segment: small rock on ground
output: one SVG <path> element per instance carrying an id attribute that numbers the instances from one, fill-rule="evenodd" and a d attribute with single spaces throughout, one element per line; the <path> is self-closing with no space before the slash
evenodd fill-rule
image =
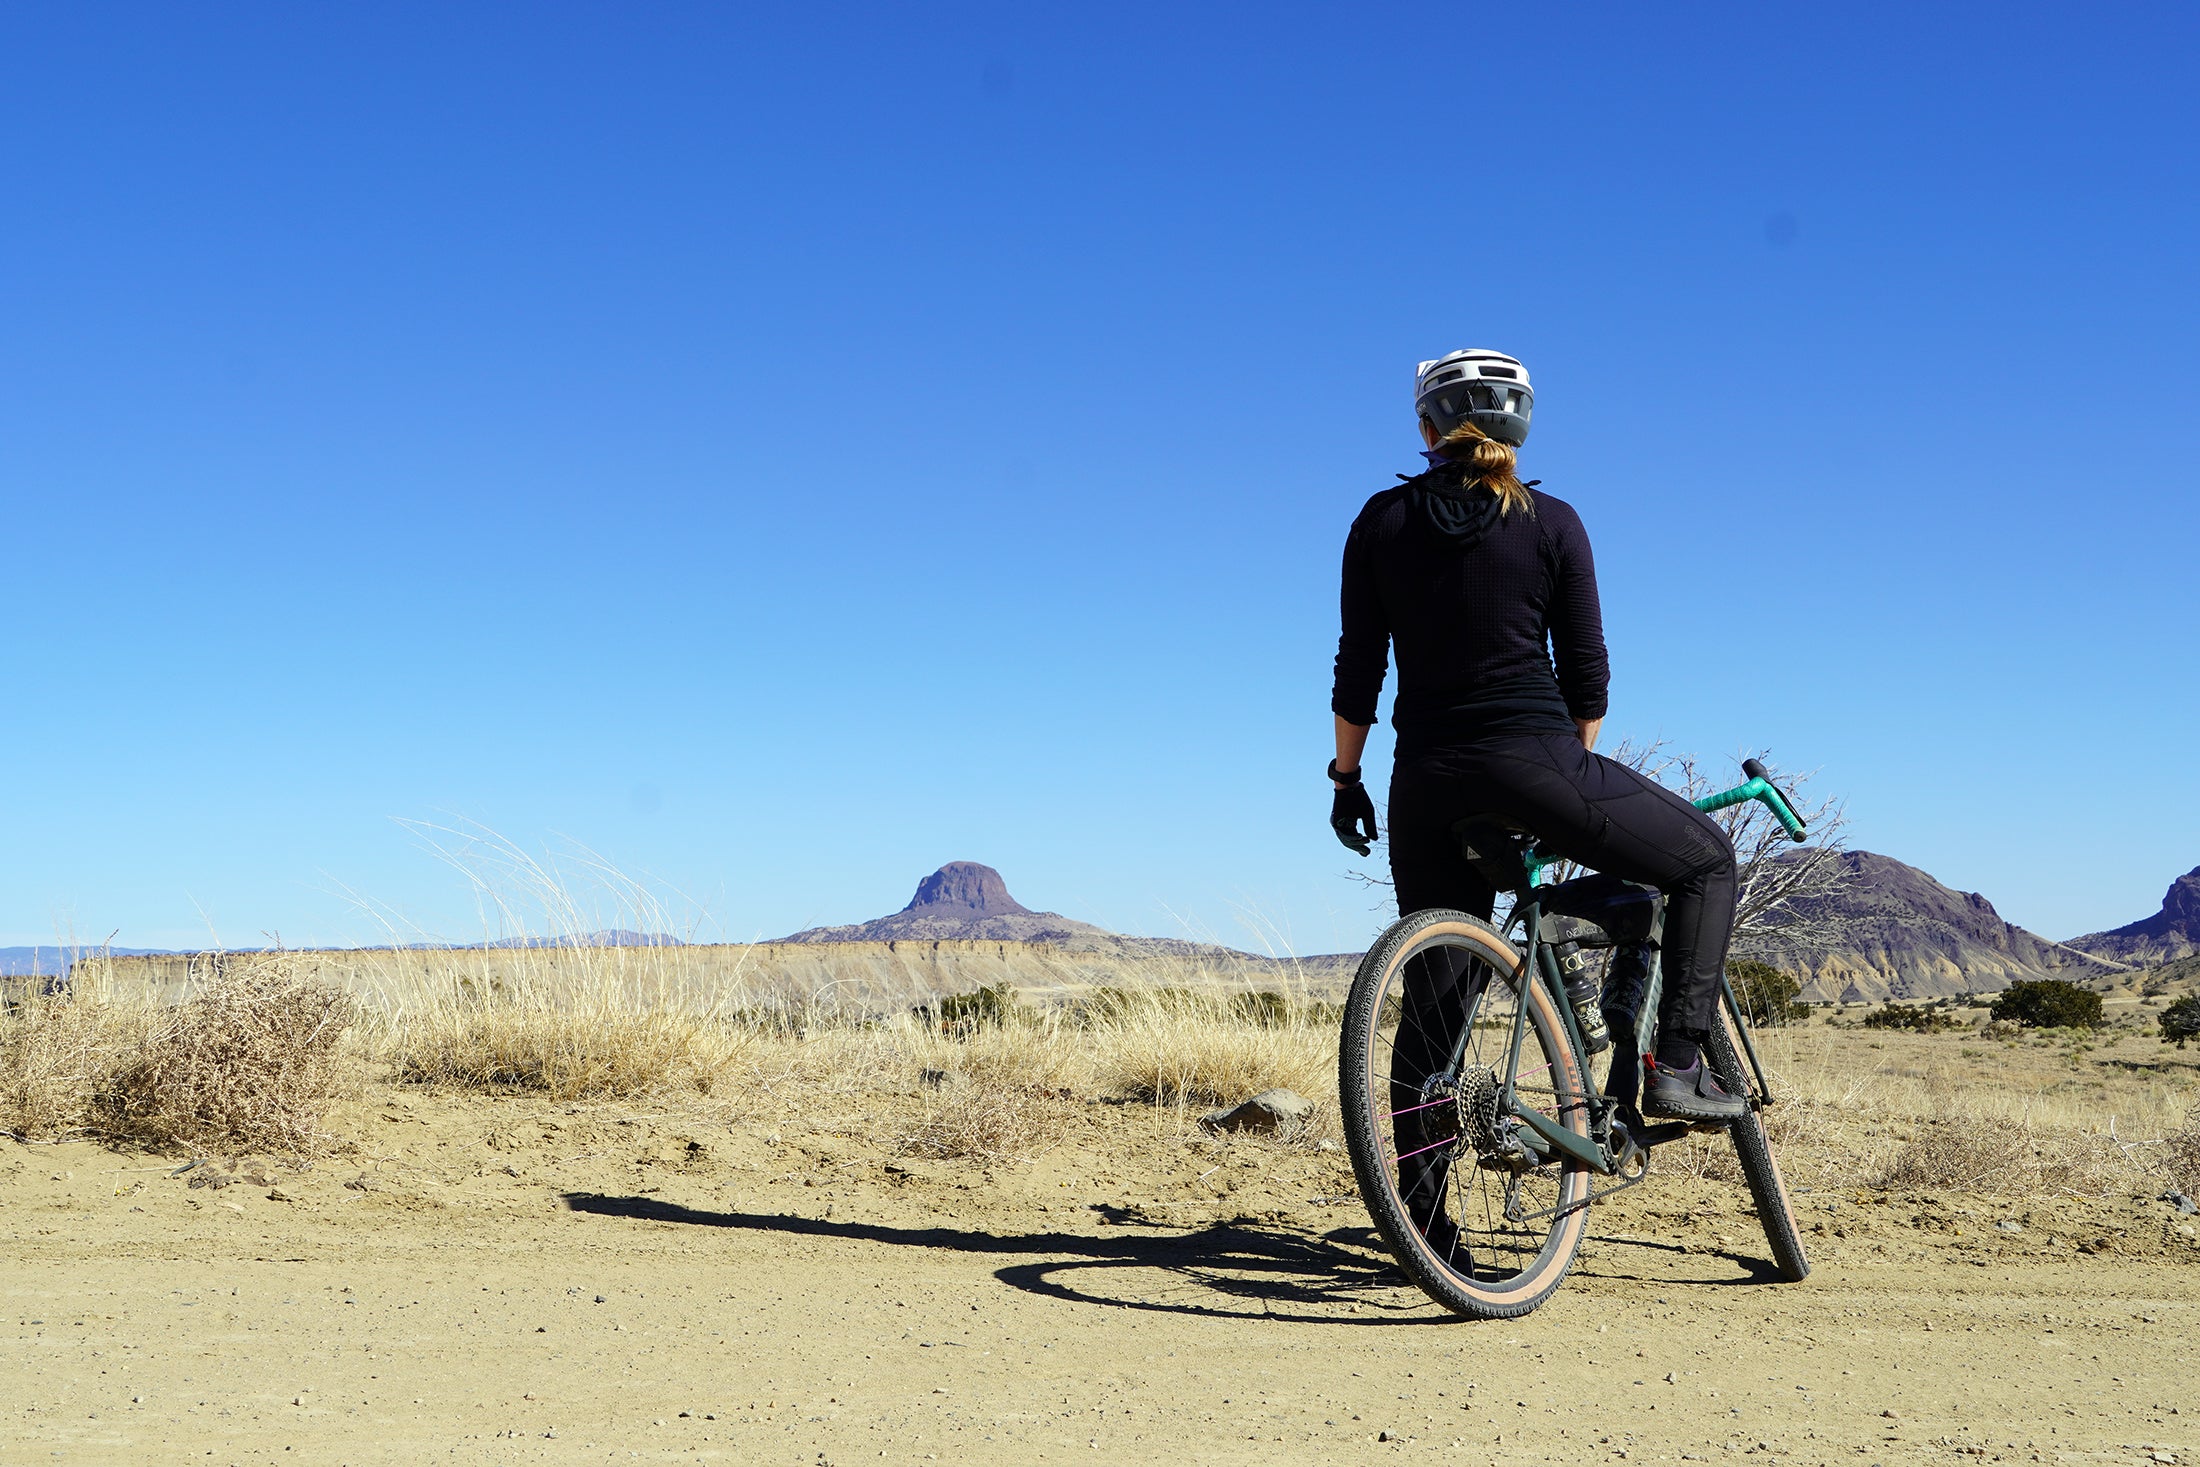
<path id="1" fill-rule="evenodd" d="M 1270 1132 L 1294 1130 L 1313 1114 L 1313 1102 L 1287 1089 L 1267 1090 L 1234 1107 L 1212 1111 L 1203 1116 L 1201 1124 L 1210 1131 L 1239 1131 Z"/>

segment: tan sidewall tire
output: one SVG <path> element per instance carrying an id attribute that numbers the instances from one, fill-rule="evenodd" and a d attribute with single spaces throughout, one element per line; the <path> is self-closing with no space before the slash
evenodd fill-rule
<path id="1" fill-rule="evenodd" d="M 1565 1163 L 1559 1205 L 1569 1208 L 1557 1218 L 1544 1248 L 1528 1270 L 1499 1286 L 1478 1283 L 1451 1270 L 1429 1249 L 1407 1219 L 1385 1157 L 1386 1118 L 1376 1115 L 1375 1094 L 1388 1094 L 1387 1064 L 1379 1068 L 1375 1049 L 1383 998 L 1400 991 L 1402 963 L 1427 940 L 1443 937 L 1473 949 L 1517 986 L 1520 954 L 1489 925 L 1463 913 L 1439 910 L 1414 914 L 1392 925 L 1363 959 L 1347 1003 L 1340 1050 L 1340 1112 L 1361 1193 L 1377 1229 L 1405 1273 L 1437 1302 L 1466 1317 L 1511 1318 L 1531 1311 L 1560 1285 L 1577 1255 L 1586 1230 L 1588 1207 L 1579 1205 L 1588 1195 L 1592 1173 L 1578 1162 Z M 1556 1058 L 1554 1080 L 1561 1092 L 1587 1096 L 1578 1057 L 1566 1041 L 1564 1027 L 1542 983 L 1526 984 L 1529 1019 L 1547 1038 Z M 1588 1136 L 1588 1106 L 1570 1106 L 1560 1120 L 1570 1131 Z"/>

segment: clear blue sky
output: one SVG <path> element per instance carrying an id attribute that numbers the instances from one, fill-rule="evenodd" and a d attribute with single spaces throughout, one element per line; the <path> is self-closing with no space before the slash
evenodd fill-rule
<path id="1" fill-rule="evenodd" d="M 531 847 L 566 835 L 697 898 L 709 932 L 743 939 L 891 911 L 945 859 L 994 863 L 1023 901 L 1127 930 L 1252 940 L 1248 911 L 1306 952 L 1359 946 L 1381 922 L 1324 823 L 1336 554 L 1357 505 L 1413 465 L 1411 364 L 1469 344 L 1521 355 L 1540 389 L 1524 470 L 1579 507 L 1597 544 L 1615 667 L 1612 729 L 1721 757 L 1760 747 L 1850 799 L 1856 843 L 1911 861 L 2053 937 L 2138 918 L 2200 854 L 2193 442 L 2200 243 L 2200 24 L 2189 7 L 1514 7 L 1497 19 L 1462 7 L 529 5 L 11 6 L 0 12 L 0 464 L 9 546 L 0 943 L 109 933 L 127 945 L 372 939 L 345 886 L 453 938 L 479 935 L 469 895 L 392 818 L 472 817 Z"/>

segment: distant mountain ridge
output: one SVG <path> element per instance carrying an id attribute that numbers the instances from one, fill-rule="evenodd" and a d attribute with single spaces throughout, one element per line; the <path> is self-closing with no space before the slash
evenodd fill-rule
<path id="1" fill-rule="evenodd" d="M 1927 998 L 1999 990 L 2016 981 L 2045 978 L 2080 980 L 2112 973 L 2113 967 L 2005 921 L 1983 895 L 1955 891 L 1920 869 L 1872 851 L 1851 850 L 1837 856 L 1848 878 L 1829 895 L 1795 902 L 1795 917 L 1820 933 L 1830 928 L 1841 935 L 1805 944 L 1784 940 L 1776 928 L 1761 939 L 1762 956 L 1802 977 L 1805 999 L 1848 1002 Z"/>
<path id="2" fill-rule="evenodd" d="M 2071 939 L 2069 946 L 2136 965 L 2161 965 L 2200 954 L 2200 866 L 2171 882 L 2157 914 L 2124 926 Z"/>
<path id="3" fill-rule="evenodd" d="M 71 946 L 56 944 L 43 944 L 6 947 L 0 947 L 0 976 L 64 976 L 71 961 L 104 952 L 114 956 L 160 955 L 163 950 L 127 948 L 102 948 L 95 945 Z"/>
<path id="4" fill-rule="evenodd" d="M 49 944 L 0 947 L 0 977 L 64 976 L 72 962 L 104 955 L 112 957 L 174 956 L 190 950 L 84 946 L 76 947 Z M 554 937 L 520 937 L 467 944 L 419 943 L 356 948 L 360 951 L 383 951 L 403 947 L 418 950 L 453 948 L 507 949 L 684 946 L 683 939 L 668 934 L 611 929 Z M 264 948 L 224 950 L 233 952 L 268 951 Z"/>

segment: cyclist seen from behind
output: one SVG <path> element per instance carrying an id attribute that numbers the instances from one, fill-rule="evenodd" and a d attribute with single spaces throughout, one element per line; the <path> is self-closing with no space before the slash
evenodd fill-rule
<path id="1" fill-rule="evenodd" d="M 1573 506 L 1516 477 L 1516 451 L 1528 434 L 1534 394 L 1522 363 L 1496 351 L 1466 349 L 1419 365 L 1414 397 L 1428 468 L 1370 499 L 1352 524 L 1345 547 L 1334 690 L 1333 830 L 1362 856 L 1380 836 L 1360 765 L 1393 646 L 1396 652 L 1395 754 L 1389 793 L 1389 857 L 1399 915 L 1449 907 L 1488 921 L 1495 891 L 1469 860 L 1453 827 L 1467 818 L 1494 816 L 1537 835 L 1546 851 L 1665 893 L 1664 988 L 1653 1067 L 1641 1104 L 1645 1115 L 1717 1123 L 1744 1115 L 1747 1103 L 1720 1088 L 1699 1051 L 1716 1013 L 1735 907 L 1737 874 L 1733 848 L 1720 827 L 1677 794 L 1593 750 L 1607 709 L 1608 667 L 1590 540 Z M 1463 1013 L 1467 975 L 1433 963 L 1407 978 L 1406 1001 L 1424 1014 Z M 1454 1016 L 1448 1036 L 1439 1023 L 1429 1042 L 1445 1046 L 1459 1027 Z"/>

